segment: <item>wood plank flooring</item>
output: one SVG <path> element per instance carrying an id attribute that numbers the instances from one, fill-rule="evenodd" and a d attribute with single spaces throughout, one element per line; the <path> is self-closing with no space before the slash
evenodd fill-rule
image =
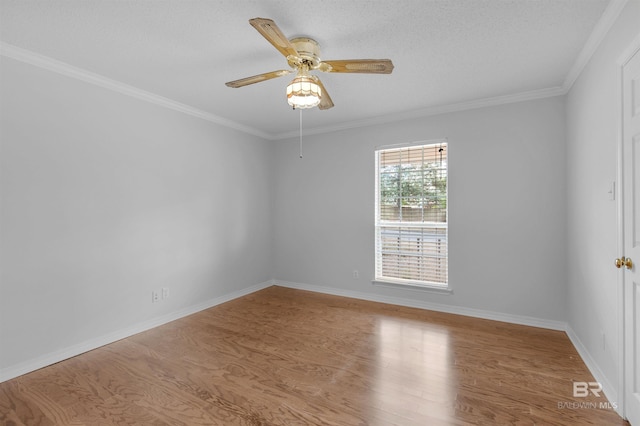
<path id="1" fill-rule="evenodd" d="M 605 397 L 573 397 L 573 381 L 595 381 L 564 333 L 548 330 L 275 287 L 269 288 L 0 384 L 0 421 L 5 425 L 401 425 L 628 425 L 611 409 Z"/>

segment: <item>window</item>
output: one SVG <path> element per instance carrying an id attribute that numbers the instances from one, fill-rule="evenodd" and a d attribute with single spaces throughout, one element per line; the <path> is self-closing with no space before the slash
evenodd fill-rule
<path id="1" fill-rule="evenodd" d="M 376 165 L 375 260 L 376 266 L 375 281 L 396 284 L 403 284 L 426 287 L 448 288 L 447 199 L 447 143 L 443 142 L 376 150 Z"/>

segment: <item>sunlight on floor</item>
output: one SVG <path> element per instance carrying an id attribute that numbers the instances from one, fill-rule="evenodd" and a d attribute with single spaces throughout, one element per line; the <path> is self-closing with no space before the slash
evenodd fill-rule
<path id="1" fill-rule="evenodd" d="M 381 411 L 411 420 L 428 417 L 443 420 L 451 418 L 454 414 L 455 398 L 456 394 L 454 385 L 456 381 L 451 358 L 449 336 L 446 328 L 439 326 L 385 317 L 380 317 L 378 323 L 378 357 L 375 387 L 372 391 L 375 404 Z"/>

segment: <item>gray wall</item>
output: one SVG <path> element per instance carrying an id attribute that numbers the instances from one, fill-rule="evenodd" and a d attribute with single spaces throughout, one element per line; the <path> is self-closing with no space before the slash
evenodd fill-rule
<path id="1" fill-rule="evenodd" d="M 388 296 L 551 320 L 565 320 L 565 238 L 566 216 L 565 187 L 564 98 L 556 97 L 540 100 L 467 111 L 304 137 L 304 159 L 298 159 L 298 139 L 279 141 L 275 148 L 275 278 L 282 281 L 362 293 Z M 374 269 L 374 151 L 376 146 L 404 143 L 447 137 L 449 153 L 449 279 L 454 295 L 444 295 L 372 286 Z M 360 280 L 353 279 L 352 270 L 360 271 Z"/>
<path id="2" fill-rule="evenodd" d="M 234 291 L 268 281 L 271 277 L 271 182 L 270 147 L 264 140 L 1 56 L 0 103 L 0 190 L 2 202 L 0 210 L 0 370 L 103 336 Z M 160 303 L 151 304 L 151 290 L 169 286 L 171 296 Z"/>
<path id="3" fill-rule="evenodd" d="M 616 60 L 637 34 L 640 2 L 630 1 L 568 96 L 497 106 L 304 137 L 305 158 L 299 160 L 297 139 L 271 142 L 2 57 L 0 87 L 0 374 L 15 366 L 90 341 L 177 311 L 274 279 L 335 290 L 568 322 L 570 332 L 613 401 L 620 373 L 617 327 L 617 275 L 611 264 L 617 253 L 615 203 L 608 200 L 609 183 L 615 180 L 618 94 Z M 376 146 L 447 137 L 450 157 L 450 296 L 373 286 L 374 150 Z M 154 305 L 150 301 L 151 289 L 170 287 L 170 298 Z M 360 280 L 352 277 L 353 269 L 360 270 Z"/>
<path id="4" fill-rule="evenodd" d="M 616 202 L 609 200 L 609 184 L 616 180 L 617 148 L 619 121 L 620 90 L 618 60 L 624 51 L 639 34 L 640 1 L 629 1 L 616 22 L 567 96 L 567 139 L 568 273 L 568 323 L 579 342 L 592 359 L 591 370 L 598 369 L 602 373 L 598 379 L 604 382 L 605 390 L 610 400 L 616 401 L 621 366 L 619 361 L 621 343 L 618 338 L 620 289 L 617 280 L 618 270 L 613 266 L 614 259 L 620 255 L 617 250 L 617 231 Z"/>

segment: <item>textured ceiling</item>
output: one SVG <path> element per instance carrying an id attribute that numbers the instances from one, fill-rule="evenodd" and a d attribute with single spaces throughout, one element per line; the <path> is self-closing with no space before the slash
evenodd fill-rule
<path id="1" fill-rule="evenodd" d="M 251 17 L 272 18 L 288 37 L 305 35 L 317 39 L 324 59 L 390 58 L 396 67 L 391 75 L 335 74 L 318 73 L 336 106 L 326 112 L 315 109 L 304 112 L 305 128 L 324 128 L 384 116 L 502 96 L 561 87 L 606 8 L 609 0 L 314 0 L 222 0 L 218 1 L 178 0 L 135 1 L 119 0 L 0 0 L 0 41 L 36 53 L 164 97 L 270 135 L 283 136 L 298 129 L 298 114 L 286 104 L 285 88 L 292 75 L 237 89 L 225 87 L 224 82 L 265 72 L 287 68 L 285 58 L 247 23 Z"/>

